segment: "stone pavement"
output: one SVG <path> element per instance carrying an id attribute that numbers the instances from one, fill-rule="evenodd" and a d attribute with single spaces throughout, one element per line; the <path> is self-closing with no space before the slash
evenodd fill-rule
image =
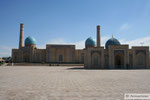
<path id="1" fill-rule="evenodd" d="M 31 66 L 21 66 L 17 67 L 13 66 L 10 66 L 6 67 L 0 67 L 0 100 L 123 100 L 124 98 L 124 93 L 150 93 L 150 70 L 92 70 L 78 69 L 70 67 L 57 67 L 35 66 L 37 67 Z"/>

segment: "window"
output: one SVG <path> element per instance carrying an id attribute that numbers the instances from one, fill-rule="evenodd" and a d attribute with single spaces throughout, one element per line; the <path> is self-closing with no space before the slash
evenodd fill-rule
<path id="1" fill-rule="evenodd" d="M 84 63 L 84 54 L 81 54 L 81 62 Z"/>
<path id="2" fill-rule="evenodd" d="M 17 56 L 15 55 L 14 60 L 16 63 L 17 57 Z"/>
<path id="3" fill-rule="evenodd" d="M 59 60 L 60 62 L 63 61 L 63 56 L 61 55 L 59 55 Z"/>
<path id="4" fill-rule="evenodd" d="M 94 66 L 98 66 L 98 56 L 94 56 Z"/>

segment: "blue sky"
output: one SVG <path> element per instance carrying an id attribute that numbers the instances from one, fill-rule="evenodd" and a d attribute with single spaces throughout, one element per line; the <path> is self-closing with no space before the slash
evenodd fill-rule
<path id="1" fill-rule="evenodd" d="M 123 44 L 129 44 L 130 46 L 134 45 L 136 46 L 143 42 L 143 45 L 150 46 L 150 0 L 0 0 L 0 36 L 1 34 L 0 41 L 0 57 L 7 56 L 11 55 L 11 48 L 18 48 L 19 40 L 19 31 L 20 23 L 24 23 L 24 40 L 28 36 L 32 35 L 36 39 L 37 43 L 37 47 L 41 48 L 45 48 L 45 45 L 49 43 L 70 44 L 75 44 L 77 48 L 84 48 L 84 43 L 87 38 L 91 36 L 95 39 L 96 37 L 96 26 L 99 24 L 101 28 L 102 45 L 104 45 L 107 39 L 111 38 L 112 34 Z"/>

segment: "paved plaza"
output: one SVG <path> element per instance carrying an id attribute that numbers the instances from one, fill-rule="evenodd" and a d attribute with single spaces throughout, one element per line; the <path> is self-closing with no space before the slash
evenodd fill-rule
<path id="1" fill-rule="evenodd" d="M 127 93 L 150 93 L 150 70 L 88 70 L 80 68 L 68 67 L 63 67 L 59 66 L 59 67 L 37 66 L 36 67 L 32 66 L 19 66 L 17 67 L 13 66 L 9 66 L 7 67 L 0 67 L 0 100 L 123 100 L 124 98 L 124 94 Z"/>

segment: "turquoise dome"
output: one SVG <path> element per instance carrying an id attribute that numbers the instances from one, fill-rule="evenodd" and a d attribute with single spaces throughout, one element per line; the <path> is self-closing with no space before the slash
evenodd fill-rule
<path id="1" fill-rule="evenodd" d="M 85 45 L 85 47 L 90 46 L 96 46 L 96 44 L 94 40 L 90 37 L 86 40 Z"/>
<path id="2" fill-rule="evenodd" d="M 36 41 L 34 37 L 30 36 L 26 38 L 25 41 L 25 45 L 36 45 Z"/>
<path id="3" fill-rule="evenodd" d="M 120 45 L 120 42 L 116 39 L 112 37 L 113 38 L 111 38 L 107 41 L 105 45 L 106 49 L 108 49 L 109 45 Z"/>

